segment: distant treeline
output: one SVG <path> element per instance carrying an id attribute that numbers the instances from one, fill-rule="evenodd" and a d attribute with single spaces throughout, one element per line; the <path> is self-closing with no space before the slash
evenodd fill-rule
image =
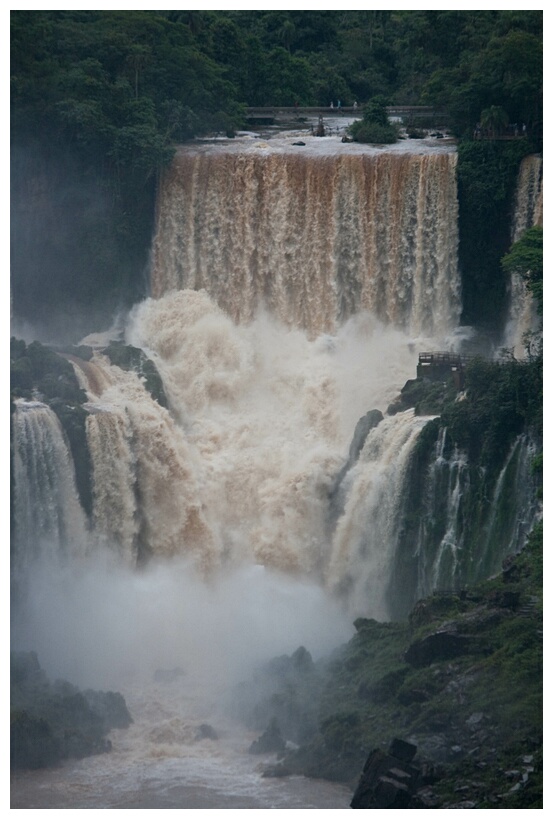
<path id="1" fill-rule="evenodd" d="M 244 124 L 245 106 L 363 104 L 377 96 L 392 104 L 427 104 L 448 112 L 456 134 L 471 136 L 484 110 L 500 112 L 510 123 L 525 124 L 528 137 L 542 132 L 542 11 L 11 11 L 12 258 L 14 312 L 31 318 L 59 305 L 60 291 L 71 304 L 68 321 L 85 308 L 103 315 L 105 303 L 137 297 L 150 246 L 157 176 L 173 155 L 175 144 L 212 131 L 231 134 Z"/>

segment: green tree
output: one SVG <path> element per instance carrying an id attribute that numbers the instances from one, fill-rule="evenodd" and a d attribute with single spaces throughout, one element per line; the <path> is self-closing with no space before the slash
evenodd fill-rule
<path id="1" fill-rule="evenodd" d="M 362 120 L 352 123 L 348 130 L 354 141 L 379 144 L 392 143 L 396 142 L 398 136 L 396 127 L 389 123 L 386 108 L 386 100 L 382 97 L 378 96 L 371 99 L 364 107 Z"/>
<path id="2" fill-rule="evenodd" d="M 501 106 L 493 105 L 483 110 L 480 115 L 480 120 L 482 127 L 489 130 L 494 138 L 497 138 L 500 134 L 507 126 L 509 122 L 509 117 L 506 111 Z"/>

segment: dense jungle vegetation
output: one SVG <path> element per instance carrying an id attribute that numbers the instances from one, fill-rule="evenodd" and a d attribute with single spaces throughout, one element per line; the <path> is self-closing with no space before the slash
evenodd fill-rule
<path id="1" fill-rule="evenodd" d="M 542 79 L 542 11 L 11 11 L 12 250 L 14 313 L 28 319 L 58 311 L 61 291 L 68 325 L 86 312 L 91 327 L 97 326 L 109 304 L 132 302 L 146 291 L 145 271 L 152 230 L 156 181 L 161 168 L 172 158 L 175 144 L 209 132 L 232 133 L 244 124 L 245 106 L 294 105 L 364 104 L 378 96 L 391 104 L 432 104 L 448 114 L 455 134 L 471 139 L 476 122 L 526 124 L 525 152 L 540 150 Z M 484 277 L 496 276 L 506 245 L 500 241 L 491 268 L 485 266 Z M 483 155 L 470 164 L 476 176 L 488 160 Z M 477 178 L 474 191 L 494 207 Z M 469 304 L 467 319 L 482 318 Z M 469 299 L 479 297 L 477 285 Z"/>

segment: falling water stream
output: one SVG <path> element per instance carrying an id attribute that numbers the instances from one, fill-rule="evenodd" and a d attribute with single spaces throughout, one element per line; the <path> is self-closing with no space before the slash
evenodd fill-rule
<path id="1" fill-rule="evenodd" d="M 543 223 L 543 166 L 542 157 L 537 155 L 523 157 L 518 176 L 511 233 L 512 243 L 519 241 L 527 229 Z M 510 291 L 509 314 L 505 330 L 504 346 L 512 349 L 515 357 L 520 359 L 526 357 L 525 333 L 537 330 L 539 324 L 531 292 L 527 289 L 524 281 L 519 274 L 511 274 Z"/>
<path id="2" fill-rule="evenodd" d="M 15 475 L 21 605 L 13 626 L 14 648 L 37 651 L 47 673 L 82 686 L 122 691 L 134 720 L 132 727 L 111 732 L 112 753 L 68 763 L 58 770 L 16 774 L 12 783 L 12 807 L 29 808 L 347 808 L 348 788 L 294 777 L 283 781 L 262 778 L 258 759 L 246 753 L 254 736 L 232 722 L 223 705 L 229 685 L 246 678 L 258 663 L 304 645 L 316 659 L 351 636 L 356 615 L 388 619 L 387 589 L 397 547 L 402 483 L 412 449 L 427 420 L 409 411 L 387 418 L 369 433 L 358 459 L 343 481 L 344 505 L 338 521 L 329 521 L 329 494 L 346 459 L 356 423 L 369 409 L 385 410 L 415 369 L 419 349 L 447 349 L 460 314 L 460 286 L 457 268 L 457 204 L 454 148 L 429 141 L 381 149 L 341 143 L 337 137 L 310 141 L 305 148 L 291 150 L 289 140 L 238 140 L 181 148 L 160 184 L 150 297 L 130 311 L 124 333 L 125 342 L 142 349 L 158 368 L 169 403 L 167 410 L 151 397 L 139 375 L 112 365 L 99 347 L 90 362 L 70 357 L 87 399 L 86 432 L 92 467 L 92 513 L 88 522 L 77 501 L 70 452 L 54 414 L 40 403 L 19 404 L 15 418 Z M 156 668 L 182 668 L 183 677 L 164 685 L 155 682 Z M 198 725 L 210 722 L 220 739 L 198 739 Z"/>

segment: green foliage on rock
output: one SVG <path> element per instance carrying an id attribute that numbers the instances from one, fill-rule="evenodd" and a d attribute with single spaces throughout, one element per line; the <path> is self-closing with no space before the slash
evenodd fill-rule
<path id="1" fill-rule="evenodd" d="M 514 243 L 509 252 L 502 258 L 501 263 L 504 271 L 510 275 L 515 274 L 521 276 L 525 281 L 527 287 L 531 292 L 537 303 L 540 315 L 543 311 L 543 227 L 535 226 L 526 231 L 520 240 Z"/>
<path id="2" fill-rule="evenodd" d="M 537 441 L 541 441 L 543 421 L 542 410 L 543 400 L 542 373 L 542 361 L 540 357 L 526 362 L 520 362 L 513 359 L 502 362 L 486 361 L 482 359 L 475 359 L 466 366 L 466 399 L 451 403 L 444 411 L 440 419 L 453 441 L 467 452 L 470 458 L 492 474 L 496 474 L 506 454 L 517 435 L 526 429 L 532 431 Z"/>
<path id="3" fill-rule="evenodd" d="M 439 415 L 448 404 L 456 398 L 456 389 L 452 379 L 441 381 L 434 381 L 424 378 L 418 378 L 407 381 L 398 397 L 388 406 L 387 414 L 392 415 L 413 407 L 416 415 Z"/>
<path id="4" fill-rule="evenodd" d="M 348 131 L 354 141 L 364 143 L 388 144 L 396 142 L 398 137 L 398 131 L 395 125 L 389 123 L 386 108 L 386 101 L 381 97 L 373 97 L 364 107 L 362 120 L 355 121 L 349 128 Z"/>
<path id="5" fill-rule="evenodd" d="M 318 732 L 296 752 L 288 753 L 282 765 L 289 772 L 340 780 L 356 785 L 368 754 L 375 748 L 387 748 L 396 736 L 418 745 L 418 759 L 435 764 L 432 791 L 440 807 L 457 807 L 462 798 L 475 801 L 474 807 L 540 807 L 542 795 L 541 743 L 542 739 L 542 534 L 538 524 L 519 555 L 508 560 L 499 576 L 457 594 L 437 594 L 418 602 L 407 623 L 379 623 L 373 620 L 358 619 L 355 636 L 329 659 L 324 672 L 325 685 L 318 705 Z M 435 641 L 424 665 L 415 666 L 406 661 L 411 646 L 445 632 L 465 640 L 465 651 L 454 658 Z M 514 780 L 505 772 L 517 770 Z M 286 690 L 281 688 L 281 697 L 286 699 Z"/>

